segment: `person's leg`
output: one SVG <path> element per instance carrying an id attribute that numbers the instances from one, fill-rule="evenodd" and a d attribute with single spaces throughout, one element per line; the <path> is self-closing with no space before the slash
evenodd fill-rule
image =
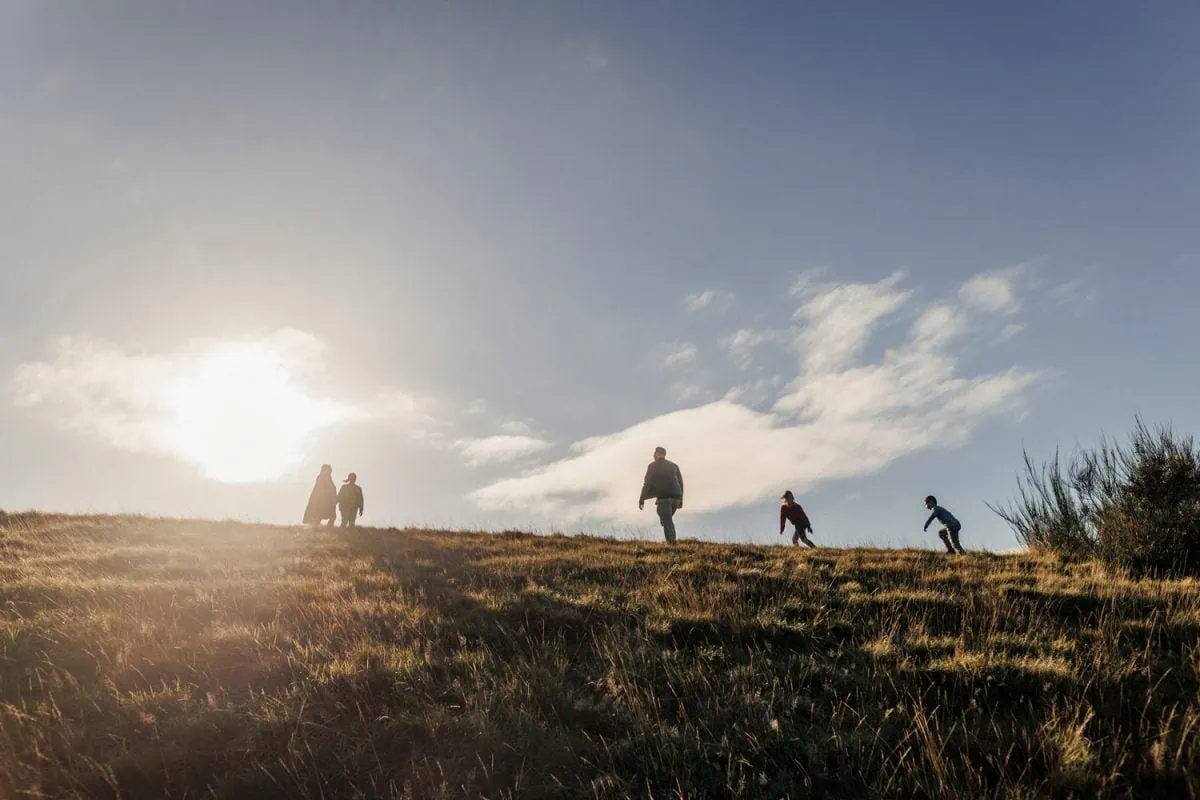
<path id="1" fill-rule="evenodd" d="M 938 531 L 938 537 L 942 540 L 948 553 L 953 554 L 956 552 L 951 545 L 949 536 L 948 529 L 944 528 Z"/>
<path id="2" fill-rule="evenodd" d="M 804 542 L 809 547 L 814 549 L 818 546 L 807 537 L 807 532 L 797 527 L 797 535 L 800 541 Z"/>
<path id="3" fill-rule="evenodd" d="M 673 516 L 675 509 L 675 501 L 669 500 L 657 500 L 657 509 L 664 532 L 665 539 L 669 543 L 675 543 L 676 537 L 676 532 L 673 521 Z"/>
<path id="4" fill-rule="evenodd" d="M 800 541 L 801 535 L 801 531 L 799 527 L 796 527 L 792 538 L 792 542 L 794 546 L 798 546 Z"/>
<path id="5" fill-rule="evenodd" d="M 950 529 L 950 538 L 953 545 L 958 553 L 965 553 L 965 549 L 961 545 L 959 537 L 961 530 L 961 526 Z"/>
<path id="6" fill-rule="evenodd" d="M 348 527 L 352 528 L 356 527 L 357 510 L 351 510 L 346 516 Z"/>

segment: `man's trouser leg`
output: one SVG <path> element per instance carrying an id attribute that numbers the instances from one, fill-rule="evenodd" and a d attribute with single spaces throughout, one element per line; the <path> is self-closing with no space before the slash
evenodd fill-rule
<path id="1" fill-rule="evenodd" d="M 664 532 L 667 543 L 675 543 L 676 539 L 676 531 L 673 521 L 673 517 L 676 507 L 676 501 L 671 499 L 659 499 L 656 504 L 658 513 Z"/>
<path id="2" fill-rule="evenodd" d="M 356 527 L 356 523 L 357 509 L 342 510 L 342 527 Z"/>

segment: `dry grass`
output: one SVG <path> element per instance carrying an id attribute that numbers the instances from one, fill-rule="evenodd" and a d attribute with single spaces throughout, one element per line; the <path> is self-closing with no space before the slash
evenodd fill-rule
<path id="1" fill-rule="evenodd" d="M 1141 580 L 1050 557 L 970 555 L 954 558 L 914 551 L 798 550 L 684 542 L 678 548 L 594 539 L 359 529 L 352 533 L 180 521 L 28 515 L 10 517 L 0 535 L 0 797 L 299 797 L 874 797 L 949 798 L 1114 796 L 1195 797 L 1200 793 L 1200 582 Z"/>

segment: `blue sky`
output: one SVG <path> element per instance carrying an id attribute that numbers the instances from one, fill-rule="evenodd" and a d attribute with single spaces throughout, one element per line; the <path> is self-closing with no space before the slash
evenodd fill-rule
<path id="1" fill-rule="evenodd" d="M 1012 547 L 1012 537 L 983 504 L 1010 496 L 1024 446 L 1038 457 L 1129 428 L 1135 414 L 1199 430 L 1196 302 L 1200 294 L 1200 7 L 1187 2 L 1034 4 L 585 2 L 459 3 L 47 3 L 13 0 L 0 4 L 0 248 L 2 507 L 296 520 L 321 462 L 361 475 L 369 522 L 657 534 L 634 496 L 654 444 L 667 445 L 689 482 L 680 534 L 772 543 L 781 490 L 797 490 L 824 544 L 928 544 L 921 499 L 932 491 L 963 520 L 967 546 Z"/>

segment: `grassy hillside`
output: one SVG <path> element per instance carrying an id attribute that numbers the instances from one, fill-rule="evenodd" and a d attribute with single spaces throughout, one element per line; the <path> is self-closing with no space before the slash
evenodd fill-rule
<path id="1" fill-rule="evenodd" d="M 1200 644 L 1200 583 L 1131 581 L 1092 565 L 1016 555 L 947 557 L 918 551 L 798 550 L 685 542 L 677 547 L 593 539 L 358 529 L 355 533 L 146 519 L 17 516 L 0 530 L 0 797 L 689 797 L 941 797 L 1196 796 L 1200 791 Z"/>

